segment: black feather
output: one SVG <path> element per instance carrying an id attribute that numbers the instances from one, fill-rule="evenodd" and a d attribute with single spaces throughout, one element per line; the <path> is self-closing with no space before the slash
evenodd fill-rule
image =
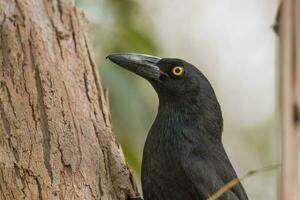
<path id="1" fill-rule="evenodd" d="M 228 182 L 238 177 L 237 176 L 229 160 L 225 151 L 221 140 L 223 127 L 223 122 L 221 109 L 213 89 L 207 78 L 194 66 L 180 59 L 160 59 L 151 57 L 152 61 L 156 67 L 150 66 L 156 71 L 156 75 L 149 75 L 150 73 L 140 75 L 148 79 L 158 94 L 159 100 L 159 106 L 157 115 L 148 135 L 145 145 L 143 154 L 142 171 L 142 184 L 144 200 L 206 200 Z M 224 193 L 220 198 L 222 200 L 247 200 L 248 198 L 241 184 L 239 184 L 230 190 Z M 185 70 L 183 76 L 175 76 L 172 72 L 172 67 L 179 66 Z M 129 68 L 134 71 L 127 54 L 125 68 Z M 145 55 L 141 57 L 134 55 L 135 60 L 134 64 L 137 65 L 136 60 L 140 61 L 144 59 Z M 116 58 L 124 63 L 123 56 Z M 140 62 L 141 67 L 147 67 L 147 65 Z M 163 75 L 164 79 L 158 78 Z"/>

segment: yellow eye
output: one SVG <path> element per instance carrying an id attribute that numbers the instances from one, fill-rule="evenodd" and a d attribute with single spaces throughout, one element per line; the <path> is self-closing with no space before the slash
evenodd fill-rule
<path id="1" fill-rule="evenodd" d="M 179 66 L 176 66 L 172 68 L 172 72 L 175 76 L 179 76 L 183 75 L 184 71 L 184 68 Z"/>

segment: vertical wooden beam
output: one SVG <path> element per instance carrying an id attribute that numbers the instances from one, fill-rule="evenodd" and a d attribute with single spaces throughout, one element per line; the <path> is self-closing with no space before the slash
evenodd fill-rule
<path id="1" fill-rule="evenodd" d="M 279 24 L 280 50 L 280 67 L 279 71 L 280 87 L 280 98 L 281 132 L 282 145 L 281 148 L 281 167 L 279 196 L 281 200 L 297 200 L 298 184 L 298 167 L 299 145 L 299 136 L 300 132 L 299 119 L 300 97 L 300 4 L 299 0 L 282 0 L 281 3 L 280 16 L 278 20 L 277 25 Z"/>

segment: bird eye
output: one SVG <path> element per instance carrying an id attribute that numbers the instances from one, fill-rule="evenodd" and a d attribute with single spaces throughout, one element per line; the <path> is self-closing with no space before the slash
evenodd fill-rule
<path id="1" fill-rule="evenodd" d="M 183 75 L 184 71 L 184 68 L 179 66 L 176 66 L 172 68 L 172 72 L 174 74 L 172 75 L 179 76 Z"/>

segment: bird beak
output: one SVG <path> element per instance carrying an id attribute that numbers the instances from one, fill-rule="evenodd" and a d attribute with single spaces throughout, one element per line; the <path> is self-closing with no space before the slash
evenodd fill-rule
<path id="1" fill-rule="evenodd" d="M 160 81 L 162 75 L 167 76 L 158 68 L 157 64 L 161 59 L 161 58 L 148 55 L 140 54 L 123 53 L 120 53 L 116 54 L 111 54 L 106 57 L 116 64 L 124 68 L 141 76 L 148 80 L 151 80 Z"/>

